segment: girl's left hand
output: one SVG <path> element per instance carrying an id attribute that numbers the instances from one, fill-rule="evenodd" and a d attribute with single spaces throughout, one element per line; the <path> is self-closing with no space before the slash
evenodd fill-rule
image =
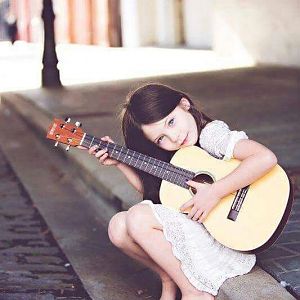
<path id="1" fill-rule="evenodd" d="M 186 182 L 186 183 L 197 190 L 196 194 L 188 201 L 180 207 L 180 211 L 184 211 L 188 207 L 193 206 L 188 214 L 188 218 L 193 218 L 191 219 L 197 221 L 201 224 L 205 219 L 214 206 L 218 203 L 221 198 L 218 196 L 215 190 L 211 184 L 204 184 L 190 180 Z"/>

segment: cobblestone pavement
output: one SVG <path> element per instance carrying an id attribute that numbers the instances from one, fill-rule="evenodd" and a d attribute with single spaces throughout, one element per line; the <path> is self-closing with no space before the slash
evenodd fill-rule
<path id="1" fill-rule="evenodd" d="M 36 299 L 34 300 L 71 299 L 90 299 L 70 264 L 58 246 L 42 217 L 34 206 L 31 200 L 6 160 L 0 148 L 0 300 L 27 300 Z"/>
<path id="2" fill-rule="evenodd" d="M 298 169 L 287 171 L 294 185 L 294 201 L 290 217 L 287 224 L 278 240 L 268 250 L 257 255 L 258 263 L 265 271 L 269 273 L 284 286 L 285 286 L 290 293 L 298 299 L 300 299 L 300 168 Z"/>

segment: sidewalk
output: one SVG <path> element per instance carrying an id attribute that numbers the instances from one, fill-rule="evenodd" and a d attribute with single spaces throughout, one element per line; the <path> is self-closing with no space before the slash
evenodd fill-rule
<path id="1" fill-rule="evenodd" d="M 229 124 L 232 129 L 243 129 L 249 137 L 265 145 L 274 151 L 278 158 L 280 164 L 297 183 L 299 188 L 300 169 L 299 102 L 299 85 L 300 71 L 292 68 L 258 67 L 253 68 L 214 72 L 189 74 L 139 80 L 128 80 L 65 88 L 60 90 L 50 90 L 42 89 L 23 92 L 2 94 L 2 100 L 4 105 L 19 113 L 44 142 L 51 146 L 51 142 L 45 140 L 45 132 L 54 116 L 64 118 L 69 115 L 74 123 L 77 120 L 82 122 L 84 131 L 97 136 L 109 135 L 118 143 L 123 143 L 121 132 L 116 120 L 116 114 L 121 103 L 129 90 L 146 81 L 157 81 L 168 84 L 189 93 L 202 110 L 213 118 L 223 120 Z M 73 149 L 68 153 L 61 151 L 66 162 L 91 188 L 102 195 L 101 199 L 95 200 L 90 203 L 107 225 L 110 218 L 116 211 L 127 209 L 140 200 L 139 196 L 128 184 L 123 175 L 113 168 L 109 168 L 98 165 L 92 157 L 88 157 L 83 151 Z M 299 201 L 300 195 L 297 187 L 295 201 L 292 214 L 288 224 L 279 240 L 267 251 L 258 256 L 259 265 L 285 286 L 294 296 L 299 297 L 300 293 L 300 269 L 299 264 L 300 250 Z M 242 290 L 244 299 L 293 299 L 278 282 L 276 287 L 280 293 L 275 297 L 268 293 L 262 297 L 264 291 L 258 289 L 252 292 L 250 288 L 268 281 L 268 274 L 258 268 L 252 274 L 231 280 L 221 288 L 229 299 L 239 299 L 241 290 L 235 291 L 234 286 L 240 286 Z M 274 284 L 270 286 L 274 291 Z M 259 270 L 261 278 L 257 275 Z M 66 147 L 61 145 L 62 150 Z"/>

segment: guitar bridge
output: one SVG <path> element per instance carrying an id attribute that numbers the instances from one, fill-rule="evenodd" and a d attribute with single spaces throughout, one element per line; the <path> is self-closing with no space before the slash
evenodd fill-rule
<path id="1" fill-rule="evenodd" d="M 250 185 L 247 186 L 237 191 L 236 195 L 232 204 L 231 208 L 227 217 L 229 220 L 236 221 L 237 218 L 240 210 L 242 206 Z"/>

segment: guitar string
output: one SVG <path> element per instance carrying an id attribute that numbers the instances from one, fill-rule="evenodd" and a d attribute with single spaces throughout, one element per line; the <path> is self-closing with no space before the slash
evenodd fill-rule
<path id="1" fill-rule="evenodd" d="M 160 161 L 163 165 L 164 166 L 176 169 L 177 173 L 183 175 L 194 175 L 194 173 L 192 171 L 186 170 L 166 162 L 158 160 L 158 159 L 148 156 L 149 158 L 154 160 L 154 163 L 157 162 L 156 166 L 161 167 L 163 167 L 159 165 Z M 125 148 L 129 151 L 132 151 L 133 153 L 131 155 L 138 160 L 140 160 L 140 157 L 135 155 L 135 154 L 139 154 L 139 152 L 133 150 L 119 145 L 114 143 L 113 145 L 117 146 L 117 147 L 121 147 L 121 152 L 126 155 L 128 155 L 128 154 L 124 148 Z M 108 143 L 112 144 L 110 142 L 102 141 L 100 139 L 100 143 Z M 89 141 L 91 141 L 89 137 L 84 138 L 87 139 Z M 147 155 L 140 153 L 141 154 L 147 157 Z M 122 152 L 123 149 L 126 152 Z M 111 146 L 113 147 L 115 146 Z"/>
<path id="2" fill-rule="evenodd" d="M 171 172 L 176 174 L 182 177 L 182 176 L 190 178 L 190 176 L 194 177 L 195 173 L 191 171 L 182 169 L 182 168 L 179 169 L 178 167 L 166 162 L 161 161 L 163 165 L 161 167 L 159 164 L 159 160 L 151 157 L 149 156 L 150 160 L 151 158 L 154 160 L 153 162 L 155 166 Z M 136 154 L 137 152 L 131 149 L 127 148 L 129 151 L 133 151 L 132 156 L 133 157 L 138 160 L 140 160 L 140 157 L 137 157 Z M 128 153 L 122 151 L 126 151 L 124 148 L 124 147 L 117 145 L 119 144 L 113 144 L 118 146 L 121 147 L 121 148 L 120 152 L 126 156 Z M 92 141 L 93 140 L 88 137 L 84 138 L 88 140 L 88 141 Z M 115 147 L 111 145 L 113 143 L 110 143 L 108 147 Z M 100 143 L 104 143 L 106 141 L 100 141 Z M 146 155 L 144 154 L 140 153 L 143 155 Z M 172 170 L 175 169 L 176 171 Z M 113 150 L 115 149 L 110 149 Z"/>
<path id="3" fill-rule="evenodd" d="M 161 161 L 162 165 L 158 164 L 160 163 L 159 160 L 155 159 L 156 158 L 149 157 L 151 160 L 151 158 L 154 160 L 153 161 L 149 163 L 154 163 L 152 164 L 159 168 L 160 168 L 165 171 L 171 172 L 171 176 L 172 174 L 172 173 L 176 176 L 184 177 L 185 179 L 188 177 L 190 179 L 194 177 L 194 173 L 188 170 L 186 172 L 182 171 L 175 166 L 172 165 L 165 162 Z M 130 151 L 133 151 L 132 155 L 131 153 L 130 155 L 138 161 L 141 161 L 141 158 L 136 156 L 136 154 L 134 151 L 134 150 L 126 148 Z M 129 155 L 128 154 L 124 148 L 125 147 L 119 146 L 121 148 L 119 151 L 125 156 Z M 115 150 L 115 147 L 114 146 L 110 144 L 109 144 L 105 147 L 113 151 Z M 104 143 L 104 141 L 100 141 L 100 143 Z M 182 179 L 179 179 L 181 184 Z M 116 145 L 118 146 L 117 144 L 113 144 Z"/>
<path id="4" fill-rule="evenodd" d="M 151 157 L 150 158 L 154 159 L 154 165 L 157 167 L 161 168 L 166 171 L 169 171 L 176 174 L 177 175 L 183 177 L 181 176 L 187 177 L 190 179 L 194 177 L 195 173 L 191 171 L 180 168 L 180 169 L 176 166 L 172 165 L 171 163 L 167 163 L 162 161 L 163 165 L 164 166 L 162 166 L 155 164 L 156 161 L 159 165 L 159 160 Z M 69 129 L 65 127 L 65 130 L 70 132 L 74 135 L 80 137 L 80 140 L 74 139 L 79 142 L 78 145 L 82 140 L 82 134 L 80 133 L 73 132 Z M 116 145 L 122 148 L 120 152 L 125 155 L 129 154 L 122 151 L 126 151 L 124 147 L 117 145 L 119 144 L 113 144 Z M 133 155 L 132 156 L 138 160 L 141 158 L 135 156 L 136 151 L 135 151 L 131 149 L 127 148 L 129 151 L 133 151 Z M 85 139 L 88 141 L 92 142 L 93 140 L 87 133 Z M 114 146 L 110 146 L 112 143 L 106 142 L 107 143 L 108 143 L 107 148 L 110 148 L 111 151 L 115 150 L 111 148 Z M 105 143 L 105 142 L 100 140 L 100 143 Z M 173 170 L 171 169 L 175 169 L 175 171 Z M 191 178 L 189 177 L 192 176 Z"/>

